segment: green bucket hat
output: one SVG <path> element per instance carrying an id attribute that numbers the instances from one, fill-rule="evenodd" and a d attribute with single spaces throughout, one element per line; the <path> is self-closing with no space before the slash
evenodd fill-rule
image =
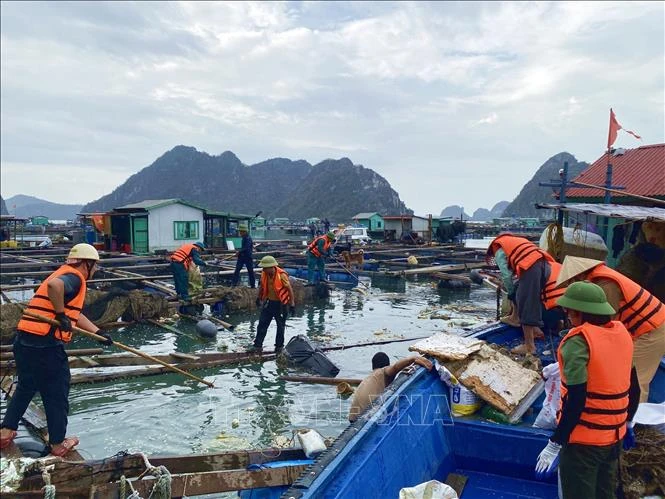
<path id="1" fill-rule="evenodd" d="M 566 290 L 563 296 L 558 299 L 556 303 L 561 307 L 582 312 L 598 315 L 614 315 L 616 312 L 612 306 L 608 303 L 605 293 L 601 287 L 588 281 L 581 281 L 570 284 Z"/>
<path id="2" fill-rule="evenodd" d="M 331 240 L 335 239 L 335 233 L 331 231 L 326 234 L 327 238 Z"/>
<path id="3" fill-rule="evenodd" d="M 269 255 L 265 255 L 260 261 L 258 265 L 262 268 L 267 268 L 279 266 L 276 260 L 273 256 Z"/>

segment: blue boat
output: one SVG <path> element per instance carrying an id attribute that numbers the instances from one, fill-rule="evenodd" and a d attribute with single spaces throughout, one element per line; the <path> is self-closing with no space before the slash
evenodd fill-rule
<path id="1" fill-rule="evenodd" d="M 342 271 L 326 271 L 326 277 L 328 282 L 347 283 L 357 285 L 358 281 L 357 277 L 355 274 Z M 302 279 L 308 279 L 308 272 L 306 267 L 284 267 L 284 270 L 291 276 Z"/>
<path id="2" fill-rule="evenodd" d="M 383 404 L 370 409 L 346 429 L 335 442 L 281 497 L 288 498 L 397 498 L 400 490 L 434 479 L 445 482 L 450 473 L 461 475 L 466 480 L 460 499 L 488 498 L 526 498 L 555 499 L 558 495 L 555 474 L 544 481 L 535 481 L 534 468 L 538 454 L 546 445 L 551 432 L 531 426 L 542 405 L 544 394 L 532 405 L 533 413 L 526 416 L 519 425 L 496 423 L 477 416 L 455 417 L 451 415 L 447 388 L 435 374 L 420 368 L 410 376 L 400 375 L 385 391 Z M 521 341 L 521 330 L 501 324 L 493 324 L 475 332 L 471 336 L 510 347 Z M 651 385 L 650 402 L 665 402 L 665 358 Z M 560 340 L 554 339 L 539 347 L 543 365 L 553 362 L 552 353 Z M 283 489 L 274 491 L 273 497 L 280 497 Z"/>

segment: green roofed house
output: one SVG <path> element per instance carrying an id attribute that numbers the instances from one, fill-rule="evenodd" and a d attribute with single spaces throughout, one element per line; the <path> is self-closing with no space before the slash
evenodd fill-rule
<path id="1" fill-rule="evenodd" d="M 368 212 L 366 213 L 359 213 L 355 215 L 352 219 L 355 223 L 368 229 L 368 232 L 383 232 L 384 228 L 384 222 L 383 218 L 379 213 L 375 212 Z"/>
<path id="2" fill-rule="evenodd" d="M 244 214 L 239 214 L 228 212 L 213 211 L 207 210 L 204 215 L 205 223 L 205 238 L 204 242 L 210 247 L 217 248 L 232 249 L 229 243 L 233 243 L 233 249 L 240 248 L 242 239 L 239 232 L 241 226 L 245 228 L 251 234 L 253 216 Z"/>

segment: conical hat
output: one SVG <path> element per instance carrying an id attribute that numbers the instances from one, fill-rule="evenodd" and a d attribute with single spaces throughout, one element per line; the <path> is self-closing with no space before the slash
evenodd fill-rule
<path id="1" fill-rule="evenodd" d="M 580 274 L 588 271 L 605 262 L 588 258 L 573 256 L 566 256 L 563 262 L 562 267 L 556 282 L 556 286 L 558 287 Z"/>

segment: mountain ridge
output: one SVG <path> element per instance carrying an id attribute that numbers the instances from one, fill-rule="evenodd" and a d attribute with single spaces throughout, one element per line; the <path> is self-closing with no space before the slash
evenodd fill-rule
<path id="1" fill-rule="evenodd" d="M 503 217 L 532 217 L 536 218 L 540 215 L 539 211 L 535 206 L 536 203 L 554 202 L 552 187 L 540 187 L 539 182 L 546 182 L 559 178 L 559 171 L 564 167 L 564 163 L 568 161 L 568 179 L 571 180 L 576 177 L 590 165 L 585 162 L 579 161 L 571 154 L 567 152 L 561 152 L 551 157 L 540 166 L 531 178 L 522 188 L 519 193 L 505 209 L 503 213 Z"/>
<path id="2" fill-rule="evenodd" d="M 36 216 L 45 216 L 52 220 L 71 220 L 75 219 L 77 214 L 81 212 L 82 205 L 78 204 L 64 204 L 51 202 L 43 199 L 27 195 L 20 194 L 7 198 L 5 204 L 12 207 L 12 214 L 20 218 L 28 218 Z"/>
<path id="3" fill-rule="evenodd" d="M 214 156 L 189 146 L 179 145 L 161 155 L 150 165 L 141 169 L 109 194 L 83 206 L 85 212 L 106 211 L 117 207 L 147 199 L 180 198 L 216 210 L 250 214 L 260 210 L 267 216 L 284 216 L 300 219 L 316 216 L 340 219 L 349 219 L 360 211 L 376 211 L 383 214 L 410 212 L 386 179 L 372 170 L 353 164 L 349 158 L 327 159 L 315 165 L 301 159 L 273 158 L 251 165 L 246 165 L 230 150 Z"/>

